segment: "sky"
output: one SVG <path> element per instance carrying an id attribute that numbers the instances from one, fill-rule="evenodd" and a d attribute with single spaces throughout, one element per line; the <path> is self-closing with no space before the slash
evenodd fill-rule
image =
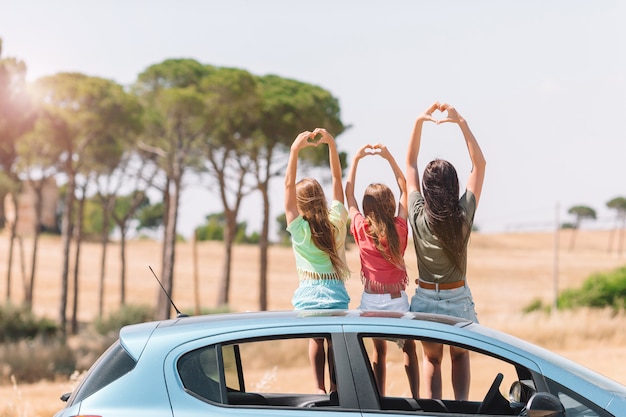
<path id="1" fill-rule="evenodd" d="M 487 159 L 487 172 L 474 224 L 484 233 L 554 230 L 556 224 L 575 220 L 567 212 L 572 206 L 583 205 L 595 208 L 599 219 L 583 223 L 583 228 L 612 228 L 615 213 L 605 207 L 612 198 L 626 195 L 626 6 L 625 0 L 528 0 L 520 1 L 482 0 L 465 1 L 375 0 L 118 0 L 96 1 L 74 0 L 0 0 L 0 36 L 3 40 L 2 56 L 22 59 L 28 67 L 28 80 L 69 71 L 110 79 L 128 86 L 149 66 L 170 58 L 193 58 L 204 64 L 241 68 L 257 75 L 275 74 L 324 87 L 339 100 L 342 121 L 351 127 L 336 138 L 339 150 L 347 152 L 349 160 L 363 144 L 384 143 L 403 168 L 408 143 L 415 118 L 435 101 L 452 104 L 467 121 Z M 471 166 L 464 139 L 457 125 L 425 124 L 418 165 L 421 170 L 433 157 L 448 159 L 456 166 L 463 188 Z M 222 211 L 218 199 L 198 177 L 189 176 L 183 193 L 179 229 L 185 236 L 204 221 L 206 214 Z M 356 185 L 357 201 L 369 182 L 383 182 L 396 189 L 391 170 L 379 157 L 369 157 L 360 162 Z M 260 229 L 259 196 L 253 195 L 244 200 L 240 220 L 248 221 L 248 232 Z M 282 178 L 272 182 L 272 219 L 282 212 Z"/>

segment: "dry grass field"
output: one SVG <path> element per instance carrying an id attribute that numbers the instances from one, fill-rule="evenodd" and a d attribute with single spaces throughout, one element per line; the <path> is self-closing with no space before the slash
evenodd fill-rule
<path id="1" fill-rule="evenodd" d="M 554 276 L 558 270 L 558 289 L 577 287 L 592 273 L 612 270 L 626 264 L 626 253 L 621 256 L 607 251 L 609 231 L 578 231 L 575 250 L 568 250 L 571 231 L 562 231 L 560 237 L 561 248 L 555 257 L 553 233 L 539 233 L 473 234 L 470 246 L 468 276 L 480 322 L 543 346 L 591 368 L 626 385 L 626 317 L 624 313 L 585 310 L 548 315 L 537 313 L 524 315 L 521 310 L 537 298 L 550 305 L 554 292 Z M 0 386 L 0 416 L 49 416 L 63 405 L 58 398 L 61 393 L 71 390 L 74 381 L 43 382 L 27 385 L 17 382 L 12 385 Z M 154 304 L 159 288 L 148 267 L 160 272 L 160 244 L 152 241 L 132 241 L 128 248 L 128 275 L 127 300 L 133 304 Z M 60 295 L 61 247 L 58 238 L 44 237 L 41 242 L 37 272 L 34 308 L 37 314 L 57 319 Z M 258 310 L 258 249 L 254 246 L 237 246 L 234 250 L 230 303 L 231 311 Z M 268 304 L 271 310 L 291 309 L 291 297 L 297 285 L 291 248 L 271 247 Z M 81 254 L 79 292 L 79 319 L 88 323 L 97 313 L 101 247 L 90 242 L 83 247 Z M 216 307 L 218 282 L 222 268 L 222 246 L 216 243 L 200 243 L 198 249 L 199 300 L 202 308 Z M 180 309 L 190 311 L 195 309 L 193 246 L 189 243 L 182 243 L 177 246 L 174 295 L 174 301 Z M 105 313 L 117 310 L 119 303 L 119 246 L 113 243 L 109 248 L 105 282 Z M 346 285 L 352 298 L 351 308 L 358 306 L 361 288 L 358 276 L 359 264 L 357 250 L 353 245 L 348 252 L 348 260 L 354 276 Z M 18 249 L 14 260 L 11 292 L 13 300 L 20 301 L 23 295 L 20 253 Z M 4 233 L 0 238 L 0 287 L 3 299 L 6 289 L 8 238 Z M 410 245 L 405 256 L 413 279 L 417 271 L 414 251 Z M 27 269 L 31 242 L 26 238 L 23 249 Z M 416 286 L 412 281 L 409 296 Z"/>

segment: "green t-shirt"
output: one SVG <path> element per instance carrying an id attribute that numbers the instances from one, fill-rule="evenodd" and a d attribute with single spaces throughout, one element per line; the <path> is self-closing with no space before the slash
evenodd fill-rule
<path id="1" fill-rule="evenodd" d="M 311 238 L 310 224 L 299 215 L 287 226 L 287 230 L 291 235 L 292 245 L 295 257 L 298 275 L 300 279 L 340 279 L 344 280 L 349 277 L 349 272 L 342 277 L 338 277 L 334 270 L 331 262 L 329 256 L 315 245 Z M 344 205 L 340 201 L 333 200 L 329 212 L 329 219 L 335 230 L 335 234 L 336 248 L 341 259 L 346 263 L 345 259 L 345 241 L 347 229 L 347 225 L 348 213 Z"/>
<path id="2" fill-rule="evenodd" d="M 421 192 L 414 191 L 409 194 L 409 214 L 408 219 L 412 229 L 413 239 L 417 257 L 419 276 L 422 280 L 435 283 L 446 283 L 459 281 L 465 279 L 467 262 L 466 252 L 463 261 L 463 270 L 459 271 L 440 245 L 436 236 L 433 235 L 426 221 L 424 206 L 425 202 Z M 471 230 L 476 208 L 476 199 L 471 191 L 467 190 L 459 200 L 459 204 L 465 215 L 466 222 Z"/>

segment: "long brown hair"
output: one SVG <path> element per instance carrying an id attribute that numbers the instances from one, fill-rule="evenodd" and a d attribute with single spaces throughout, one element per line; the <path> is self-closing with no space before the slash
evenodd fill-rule
<path id="1" fill-rule="evenodd" d="M 423 193 L 425 201 L 425 209 L 427 222 L 434 236 L 436 236 L 441 244 L 444 251 L 459 271 L 463 271 L 466 258 L 467 246 L 470 230 L 465 220 L 465 215 L 459 204 L 459 182 L 456 170 L 450 162 L 436 158 L 428 164 L 424 172 L 422 183 Z"/>
<path id="2" fill-rule="evenodd" d="M 368 235 L 373 239 L 375 246 L 384 258 L 399 268 L 405 270 L 406 268 L 400 243 L 400 238 L 396 229 L 395 222 L 396 203 L 393 193 L 386 185 L 378 183 L 372 183 L 365 189 L 363 200 L 363 212 L 368 224 Z"/>
<path id="3" fill-rule="evenodd" d="M 325 196 L 321 186 L 315 179 L 305 178 L 296 183 L 296 197 L 298 210 L 309 224 L 311 231 L 311 238 L 316 247 L 325 252 L 329 257 L 335 272 L 340 278 L 346 275 L 349 270 L 343 259 L 339 256 L 335 239 L 336 231 L 329 219 L 329 212 Z"/>

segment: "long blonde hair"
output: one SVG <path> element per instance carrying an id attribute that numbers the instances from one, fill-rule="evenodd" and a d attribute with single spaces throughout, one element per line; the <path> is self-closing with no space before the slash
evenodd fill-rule
<path id="1" fill-rule="evenodd" d="M 322 187 L 315 179 L 306 178 L 299 181 L 296 185 L 296 198 L 298 211 L 309 224 L 311 231 L 311 238 L 316 247 L 317 247 L 328 255 L 332 264 L 334 270 L 338 277 L 344 277 L 349 270 L 343 259 L 339 256 L 335 238 L 336 231 L 329 219 L 329 213 L 326 199 Z"/>
<path id="2" fill-rule="evenodd" d="M 375 246 L 384 258 L 394 265 L 403 270 L 406 270 L 402 249 L 400 243 L 400 238 L 396 229 L 395 222 L 396 203 L 393 193 L 386 185 L 378 183 L 372 183 L 365 189 L 363 200 L 363 213 L 367 221 L 368 227 L 368 235 L 373 239 Z"/>

